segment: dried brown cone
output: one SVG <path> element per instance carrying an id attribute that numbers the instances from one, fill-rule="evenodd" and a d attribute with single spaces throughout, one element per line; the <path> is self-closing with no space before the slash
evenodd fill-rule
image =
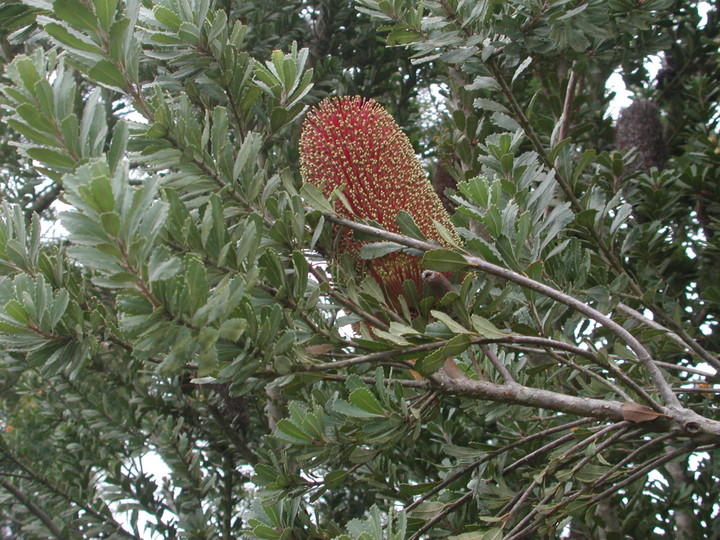
<path id="1" fill-rule="evenodd" d="M 221 383 L 217 384 L 207 385 L 217 393 L 220 399 L 219 408 L 220 414 L 232 425 L 240 430 L 243 434 L 247 434 L 249 423 L 249 419 L 247 399 L 245 396 L 233 396 L 230 392 L 230 383 Z"/>
<path id="2" fill-rule="evenodd" d="M 655 167 L 661 170 L 665 167 L 668 157 L 668 153 L 661 121 L 659 108 L 653 102 L 642 100 L 636 100 L 629 106 L 621 111 L 616 125 L 616 149 L 621 150 L 628 148 L 636 148 L 640 154 L 642 164 L 646 170 Z"/>
<path id="3" fill-rule="evenodd" d="M 444 207 L 450 212 L 455 206 L 446 193 L 446 190 L 456 190 L 457 182 L 448 169 L 449 165 L 442 161 L 438 161 L 436 165 L 432 180 L 432 183 L 442 202 Z"/>
<path id="4" fill-rule="evenodd" d="M 395 220 L 400 211 L 407 212 L 428 240 L 449 247 L 435 227 L 435 220 L 450 231 L 459 241 L 448 214 L 414 153 L 409 140 L 386 110 L 372 99 L 353 96 L 326 99 L 306 116 L 300 141 L 301 173 L 304 181 L 319 187 L 327 198 L 340 187 L 351 209 L 346 208 L 338 199 L 335 203 L 335 211 L 341 217 L 357 220 L 372 220 L 390 232 L 400 232 Z M 395 252 L 366 262 L 365 267 L 370 275 L 383 286 L 387 299 L 393 303 L 403 293 L 402 285 L 405 280 L 412 280 L 422 290 L 421 267 L 418 259 L 402 252 Z M 342 230 L 339 251 L 358 257 L 363 242 L 353 238 L 350 231 Z"/>

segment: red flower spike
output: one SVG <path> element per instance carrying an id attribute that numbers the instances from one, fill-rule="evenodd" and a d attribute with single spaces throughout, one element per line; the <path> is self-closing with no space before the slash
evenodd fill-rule
<path id="1" fill-rule="evenodd" d="M 326 197 L 342 186 L 342 192 L 351 207 L 352 213 L 338 200 L 335 204 L 335 210 L 339 216 L 350 219 L 366 219 L 373 220 L 389 231 L 399 233 L 396 218 L 401 209 L 409 214 L 427 239 L 449 247 L 435 228 L 433 219 L 455 234 L 450 218 L 415 155 L 409 140 L 386 110 L 374 100 L 353 96 L 326 99 L 316 108 L 309 112 L 304 122 L 300 142 L 301 172 L 303 180 L 320 188 Z M 366 262 L 368 271 L 383 287 L 389 301 L 394 304 L 403 291 L 402 284 L 405 280 L 412 280 L 422 290 L 421 268 L 418 259 L 402 252 L 395 252 Z M 353 239 L 350 231 L 343 230 L 340 251 L 357 256 L 363 243 Z"/>

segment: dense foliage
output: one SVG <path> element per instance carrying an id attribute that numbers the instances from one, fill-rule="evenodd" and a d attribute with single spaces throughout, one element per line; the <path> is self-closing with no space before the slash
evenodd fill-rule
<path id="1" fill-rule="evenodd" d="M 0 536 L 23 538 L 251 538 L 344 539 L 573 537 L 578 538 L 718 538 L 720 416 L 717 403 L 720 341 L 720 148 L 717 142 L 720 22 L 714 5 L 675 0 L 520 0 L 509 2 L 444 0 L 6 0 L 0 7 L 0 185 Z M 425 235 L 407 208 L 385 229 L 367 216 L 335 213 L 347 203 L 341 190 L 328 195 L 300 178 L 299 134 L 306 112 L 330 95 L 360 95 L 383 104 L 407 136 L 443 197 L 459 237 L 443 226 Z M 401 253 L 453 283 L 440 294 L 426 283 L 407 283 L 395 298 L 363 268 Z M 612 73 L 620 74 L 636 100 L 615 123 L 606 113 L 612 97 L 605 84 Z M 664 66 L 655 79 L 646 70 L 650 55 L 660 55 Z M 351 252 L 336 249 L 339 235 L 362 246 Z"/>

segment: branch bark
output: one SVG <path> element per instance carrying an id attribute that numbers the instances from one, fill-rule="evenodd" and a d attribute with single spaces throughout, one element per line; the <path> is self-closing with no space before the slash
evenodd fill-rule
<path id="1" fill-rule="evenodd" d="M 708 442 L 720 440 L 720 423 L 702 416 L 683 406 L 646 348 L 624 327 L 606 315 L 581 301 L 567 294 L 526 276 L 488 262 L 475 256 L 462 254 L 466 264 L 470 267 L 530 289 L 569 307 L 603 326 L 622 340 L 635 355 L 649 376 L 666 405 L 650 404 L 656 412 L 672 417 L 688 435 L 709 437 Z M 622 413 L 617 402 L 580 398 L 511 384 L 495 387 L 491 383 L 467 379 L 449 380 L 440 373 L 433 376 L 446 391 L 488 399 L 564 411 L 585 416 L 598 416 L 615 420 L 622 419 Z M 445 249 L 439 245 L 394 233 L 327 213 L 323 213 L 325 220 L 340 226 L 355 230 L 423 252 L 435 249 Z"/>
<path id="2" fill-rule="evenodd" d="M 430 379 L 447 393 L 507 403 L 554 410 L 585 417 L 601 418 L 616 421 L 624 421 L 624 415 L 622 407 L 623 403 L 618 401 L 572 396 L 537 388 L 524 386 L 516 383 L 504 384 L 497 384 L 486 381 L 467 379 L 453 379 L 439 372 Z"/>
<path id="3" fill-rule="evenodd" d="M 31 499 L 12 483 L 0 477 L 0 485 L 11 494 L 33 514 L 37 517 L 54 537 L 61 540 L 69 540 L 68 536 L 64 535 L 60 528 L 47 513 L 30 500 Z"/>
<path id="4" fill-rule="evenodd" d="M 27 209 L 27 215 L 29 216 L 34 213 L 40 214 L 49 208 L 55 200 L 59 197 L 62 192 L 62 188 L 59 184 L 55 183 L 45 191 L 39 194 L 33 202 Z"/>

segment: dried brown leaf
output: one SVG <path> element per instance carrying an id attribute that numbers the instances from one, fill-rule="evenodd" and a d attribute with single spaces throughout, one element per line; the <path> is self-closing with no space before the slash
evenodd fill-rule
<path id="1" fill-rule="evenodd" d="M 638 423 L 653 421 L 661 417 L 669 418 L 669 416 L 658 412 L 644 405 L 632 402 L 626 402 L 621 405 L 622 414 L 624 419 L 631 422 Z"/>
<path id="2" fill-rule="evenodd" d="M 304 349 L 306 353 L 312 356 L 319 356 L 328 353 L 332 349 L 332 345 L 328 344 L 320 344 L 316 345 L 309 345 Z"/>

